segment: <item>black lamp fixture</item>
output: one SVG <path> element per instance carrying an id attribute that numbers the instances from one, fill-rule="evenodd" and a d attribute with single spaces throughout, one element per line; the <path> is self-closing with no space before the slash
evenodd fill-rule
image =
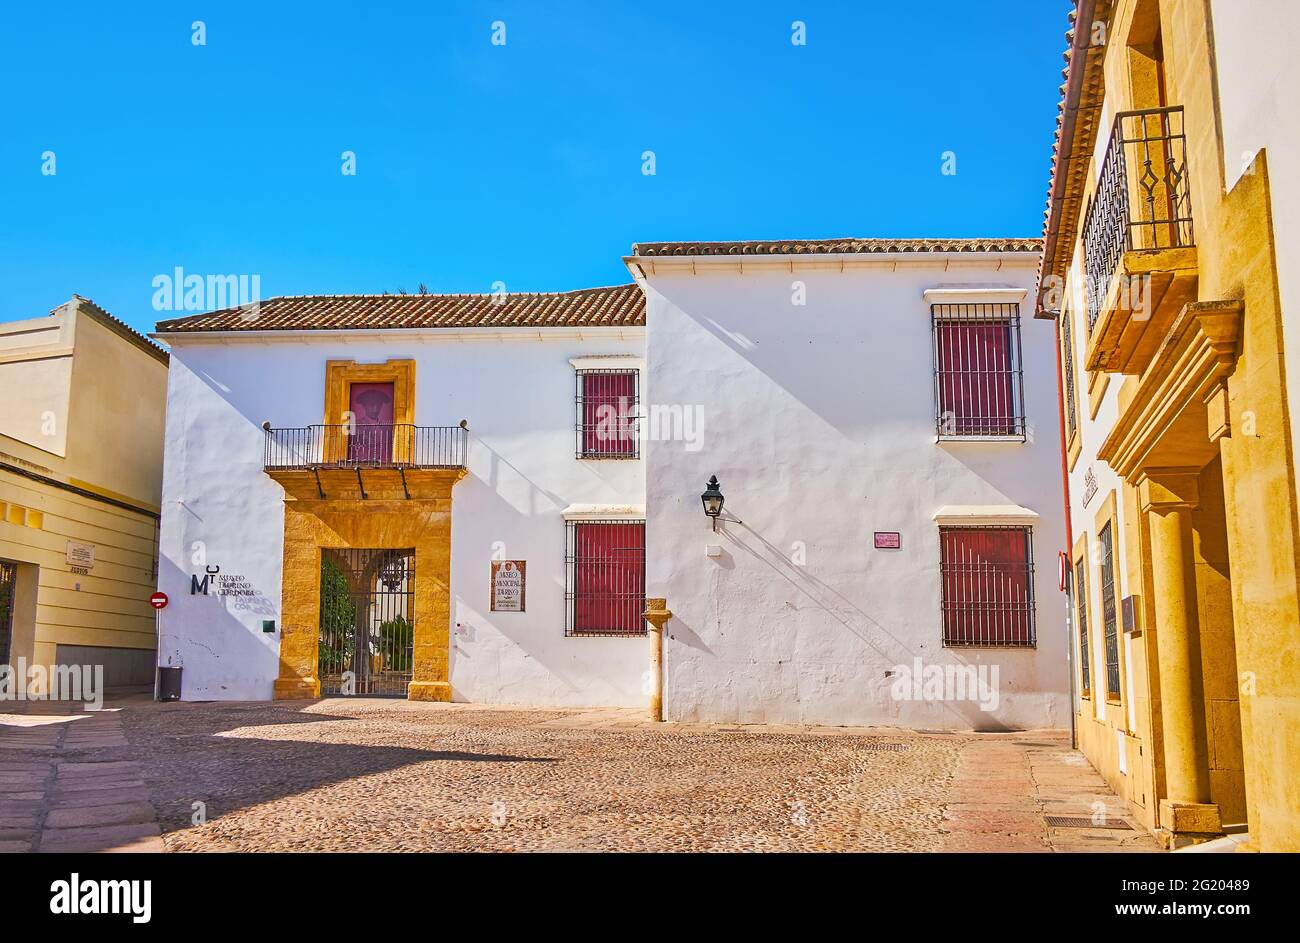
<path id="1" fill-rule="evenodd" d="M 725 499 L 719 488 L 719 483 L 715 474 L 709 479 L 706 489 L 701 496 L 704 512 L 712 521 L 714 531 L 716 531 L 717 519 L 721 514 Z"/>
<path id="2" fill-rule="evenodd" d="M 406 562 L 403 556 L 392 554 L 383 564 L 380 569 L 380 580 L 388 591 L 395 591 L 406 577 Z"/>

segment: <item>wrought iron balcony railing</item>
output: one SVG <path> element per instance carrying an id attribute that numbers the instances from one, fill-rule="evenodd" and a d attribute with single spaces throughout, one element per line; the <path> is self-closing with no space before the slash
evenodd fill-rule
<path id="1" fill-rule="evenodd" d="M 1095 326 L 1124 253 L 1132 250 L 1194 247 L 1193 221 L 1186 158 L 1186 139 L 1182 106 L 1167 107 L 1117 113 L 1096 190 L 1085 215 L 1084 234 L 1085 269 L 1089 327 Z"/>
<path id="2" fill-rule="evenodd" d="M 468 432 L 464 426 L 424 427 L 406 424 L 357 424 L 353 425 L 317 425 L 295 428 L 264 428 L 266 435 L 264 465 L 267 470 L 311 470 L 327 468 L 465 468 L 467 456 Z"/>

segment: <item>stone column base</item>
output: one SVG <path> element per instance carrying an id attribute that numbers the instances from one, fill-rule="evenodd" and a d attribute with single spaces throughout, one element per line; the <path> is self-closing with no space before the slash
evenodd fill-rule
<path id="1" fill-rule="evenodd" d="M 1159 804 L 1160 824 L 1157 835 L 1166 849 L 1175 849 L 1216 839 L 1224 836 L 1218 804 L 1176 802 L 1164 798 Z"/>
<path id="2" fill-rule="evenodd" d="M 445 681 L 435 682 L 414 681 L 408 684 L 408 699 L 414 701 L 441 702 L 452 702 L 452 692 L 450 683 Z"/>
<path id="3" fill-rule="evenodd" d="M 318 679 L 304 678 L 277 678 L 273 685 L 273 700 L 319 699 L 320 695 L 320 683 Z"/>

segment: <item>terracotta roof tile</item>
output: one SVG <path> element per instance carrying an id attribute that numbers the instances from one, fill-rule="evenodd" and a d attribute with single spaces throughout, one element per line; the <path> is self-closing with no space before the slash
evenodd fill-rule
<path id="1" fill-rule="evenodd" d="M 932 238 L 904 239 L 843 238 L 827 240 L 790 240 L 768 241 L 635 243 L 632 248 L 633 255 L 642 257 L 687 256 L 830 254 L 851 254 L 952 252 L 1041 252 L 1042 240 L 1033 238 L 944 239 Z"/>
<path id="2" fill-rule="evenodd" d="M 1044 316 L 1041 310 L 1045 279 L 1049 276 L 1062 278 L 1073 246 L 1074 235 L 1082 208 L 1081 194 L 1084 188 L 1084 177 L 1098 136 L 1104 87 L 1103 63 L 1105 47 L 1092 45 L 1095 24 L 1103 24 L 1108 32 L 1114 11 L 1113 0 L 1077 0 L 1068 15 L 1070 26 L 1066 33 L 1065 68 L 1062 72 L 1061 99 L 1058 103 L 1044 222 L 1044 253 L 1040 264 L 1036 297 L 1037 316 Z M 1081 17 L 1090 18 L 1090 22 L 1079 23 Z"/>
<path id="3" fill-rule="evenodd" d="M 644 294 L 636 284 L 555 293 L 461 294 L 277 296 L 263 301 L 256 307 L 237 307 L 162 321 L 156 327 L 158 334 L 209 331 L 326 330 L 365 330 L 422 328 L 636 326 L 645 325 Z"/>

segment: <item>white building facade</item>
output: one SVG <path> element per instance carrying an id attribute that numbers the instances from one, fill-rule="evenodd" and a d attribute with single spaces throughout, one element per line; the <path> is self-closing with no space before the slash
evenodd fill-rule
<path id="1" fill-rule="evenodd" d="M 846 240 L 833 243 L 641 244 L 626 262 L 647 291 L 647 385 L 654 403 L 697 404 L 704 414 L 702 447 L 653 440 L 647 444 L 648 584 L 651 595 L 667 599 L 664 706 L 668 719 L 965 729 L 1059 727 L 1068 723 L 1067 647 L 1056 560 L 1064 538 L 1057 388 L 1052 327 L 1022 316 L 1021 305 L 1034 283 L 1039 247 L 1037 240 Z M 715 474 L 726 500 L 716 533 L 697 498 Z"/>
<path id="2" fill-rule="evenodd" d="M 158 336 L 170 344 L 176 368 L 169 385 L 159 587 L 170 599 L 161 617 L 160 665 L 181 665 L 184 699 L 265 699 L 294 692 L 283 650 L 301 618 L 285 606 L 285 575 L 286 509 L 302 502 L 281 484 L 267 465 L 318 464 L 325 495 L 317 510 L 337 534 L 348 517 L 410 521 L 401 533 L 341 550 L 406 549 L 419 542 L 424 521 L 449 517 L 449 559 L 414 560 L 416 593 L 425 582 L 447 601 L 436 606 L 446 687 L 433 691 L 439 698 L 508 704 L 637 706 L 644 703 L 645 642 L 639 617 L 626 638 L 573 625 L 566 576 L 566 517 L 627 520 L 644 516 L 644 463 L 634 455 L 580 455 L 585 430 L 577 429 L 578 378 L 589 370 L 631 375 L 638 388 L 644 345 L 643 302 L 635 285 L 608 290 L 518 297 L 498 307 L 489 296 L 382 296 L 366 298 L 274 299 L 262 303 L 255 322 L 217 313 L 160 324 Z M 357 415 L 360 445 L 333 456 L 324 452 L 341 442 L 307 429 L 338 426 L 339 415 L 329 415 L 329 364 L 405 364 L 413 391 L 406 409 L 419 440 L 383 432 L 389 449 L 415 448 L 405 459 L 408 500 L 390 469 L 367 453 L 365 416 Z M 321 641 L 317 660 L 332 656 L 372 679 L 354 678 L 358 693 L 402 693 L 378 682 L 382 676 L 411 681 L 413 652 L 375 650 L 357 659 L 354 632 Z M 522 611 L 492 611 L 490 580 L 494 562 L 527 561 Z M 449 511 L 421 495 L 423 466 L 449 459 L 458 465 Z M 424 629 L 397 587 L 391 598 L 365 601 L 386 615 L 402 615 Z M 402 323 L 398 328 L 348 327 L 348 311 L 361 307 L 372 322 Z M 339 693 L 325 670 L 312 676 L 303 693 Z M 349 610 L 363 608 L 354 597 L 386 590 L 353 586 Z M 412 649 L 418 640 L 408 635 L 387 648 Z"/>
<path id="3" fill-rule="evenodd" d="M 272 298 L 253 312 L 225 311 L 162 322 L 157 335 L 172 347 L 162 518 L 160 665 L 182 665 L 184 699 L 257 699 L 357 693 L 537 706 L 644 706 L 655 685 L 643 611 L 648 597 L 668 600 L 661 685 L 666 719 L 991 729 L 1058 727 L 1068 720 L 1065 612 L 1055 573 L 1063 536 L 1056 376 L 1051 326 L 1019 317 L 1019 307 L 1035 280 L 1036 240 L 852 241 L 831 246 L 641 244 L 626 261 L 638 284 L 551 295 Z M 711 474 L 719 477 L 726 504 L 715 530 L 699 498 Z"/>

